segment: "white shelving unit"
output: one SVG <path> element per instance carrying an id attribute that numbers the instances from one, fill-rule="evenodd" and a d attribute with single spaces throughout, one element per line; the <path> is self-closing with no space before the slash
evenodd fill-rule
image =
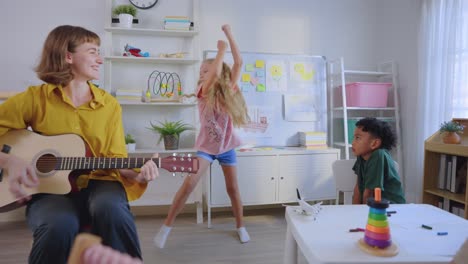
<path id="1" fill-rule="evenodd" d="M 344 58 L 340 58 L 335 60 L 330 60 L 327 62 L 328 72 L 328 88 L 330 111 L 329 136 L 332 147 L 338 147 L 342 149 L 342 159 L 346 159 L 355 158 L 351 151 L 351 143 L 348 139 L 348 122 L 351 118 L 374 117 L 390 120 L 397 135 L 397 146 L 392 152 L 393 157 L 399 163 L 400 172 L 403 171 L 402 149 L 401 144 L 402 139 L 401 133 L 399 107 L 398 82 L 398 73 L 396 63 L 392 61 L 379 64 L 376 71 L 372 71 L 350 70 L 345 68 Z M 345 85 L 353 82 L 391 82 L 392 86 L 389 91 L 387 107 L 348 107 L 346 98 Z M 341 93 L 341 98 L 336 96 Z"/>
<path id="2" fill-rule="evenodd" d="M 198 36 L 199 32 L 198 27 L 199 0 L 182 0 L 160 1 L 153 7 L 149 9 L 137 9 L 138 24 L 133 24 L 133 28 L 121 28 L 112 23 L 112 9 L 117 5 L 131 3 L 126 0 L 106 0 L 104 19 L 104 36 L 102 46 L 104 61 L 104 75 L 102 87 L 114 95 L 120 90 L 130 90 L 143 93 L 151 85 L 148 79 L 151 73 L 156 70 L 161 72 L 176 73 L 180 78 L 183 94 L 194 93 L 198 77 L 199 62 L 201 57 Z M 163 156 L 174 154 L 195 154 L 194 145 L 198 122 L 198 117 L 196 103 L 181 103 L 180 97 L 176 95 L 166 100 L 161 97 L 161 101 L 147 103 L 139 100 L 119 99 L 122 109 L 123 121 L 125 132 L 134 135 L 137 142 L 137 149 L 129 156 L 149 156 L 154 153 L 159 153 Z M 160 177 L 154 182 L 150 183 L 143 197 L 136 201 L 131 203 L 132 206 L 165 205 L 171 204 L 173 197 L 185 177 L 173 177 L 171 173 L 161 170 Z M 174 121 L 181 120 L 193 126 L 196 130 L 182 133 L 179 145 L 181 149 L 174 151 L 165 151 L 162 143 L 157 143 L 158 135 L 148 129 L 150 122 L 156 123 L 165 120 Z M 188 31 L 163 29 L 164 16 L 188 16 L 194 23 L 194 28 Z M 202 192 L 200 187 L 192 194 L 187 203 L 197 203 L 197 221 L 202 223 Z M 124 48 L 127 44 L 149 53 L 150 57 L 143 57 L 123 56 Z M 184 52 L 184 58 L 163 58 L 159 54 L 170 54 Z"/>

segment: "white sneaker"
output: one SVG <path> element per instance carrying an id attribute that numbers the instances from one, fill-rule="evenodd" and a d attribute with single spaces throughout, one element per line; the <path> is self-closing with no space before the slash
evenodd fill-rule
<path id="1" fill-rule="evenodd" d="M 248 243 L 246 242 L 250 241 L 250 237 L 245 227 L 241 227 L 237 229 L 237 234 L 238 232 L 239 238 L 241 243 Z"/>
<path id="2" fill-rule="evenodd" d="M 156 236 L 155 236 L 153 241 L 156 247 L 161 248 L 161 249 L 164 248 L 166 241 L 170 232 L 172 228 L 165 225 L 163 225 L 160 229 Z"/>

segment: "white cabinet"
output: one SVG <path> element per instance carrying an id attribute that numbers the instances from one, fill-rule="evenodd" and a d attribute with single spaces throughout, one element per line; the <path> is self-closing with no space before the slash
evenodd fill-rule
<path id="1" fill-rule="evenodd" d="M 149 156 L 156 152 L 166 155 L 174 152 L 188 154 L 194 154 L 194 145 L 198 120 L 196 102 L 186 103 L 181 103 L 181 98 L 177 91 L 177 81 L 170 87 L 175 94 L 171 97 L 153 94 L 153 102 L 142 102 L 138 95 L 144 96 L 148 88 L 152 91 L 160 86 L 156 78 L 149 80 L 150 75 L 155 71 L 169 73 L 175 73 L 179 76 L 183 94 L 190 94 L 195 91 L 197 82 L 200 57 L 198 34 L 198 0 L 182 0 L 160 1 L 153 7 L 149 9 L 139 9 L 136 18 L 139 22 L 131 28 L 121 28 L 112 23 L 112 9 L 116 6 L 122 4 L 131 4 L 126 0 L 106 0 L 104 34 L 102 49 L 104 60 L 104 73 L 102 87 L 112 94 L 117 95 L 124 90 L 137 95 L 137 99 L 127 98 L 118 98 L 122 108 L 122 114 L 125 133 L 131 133 L 135 137 L 137 150 L 133 153 L 129 153 L 130 156 Z M 167 205 L 171 203 L 174 196 L 185 176 L 174 176 L 161 168 L 159 178 L 149 184 L 147 191 L 140 199 L 131 203 L 132 206 L 155 205 Z M 182 133 L 179 144 L 180 149 L 176 151 L 165 151 L 162 142 L 157 142 L 159 136 L 148 129 L 150 122 L 156 123 L 163 120 L 174 121 L 180 120 L 193 126 L 195 130 Z M 180 30 L 164 30 L 164 16 L 185 16 L 194 22 L 194 28 L 188 31 Z M 188 203 L 197 203 L 198 221 L 202 218 L 201 209 L 202 193 L 199 187 L 189 198 Z M 126 44 L 149 53 L 149 57 L 124 56 Z M 159 56 L 163 54 L 170 54 L 184 52 L 183 58 L 168 58 Z"/>
<path id="2" fill-rule="evenodd" d="M 398 73 L 396 63 L 392 61 L 377 65 L 377 70 L 369 71 L 355 70 L 345 69 L 344 58 L 328 61 L 328 90 L 330 110 L 329 119 L 329 130 L 330 146 L 342 148 L 342 159 L 348 159 L 355 158 L 351 152 L 352 134 L 351 129 L 354 129 L 354 121 L 364 117 L 375 117 L 386 121 L 393 126 L 397 136 L 397 146 L 392 152 L 393 157 L 399 164 L 400 171 L 402 171 L 403 165 L 401 143 L 402 143 L 400 122 L 398 86 Z M 346 97 L 345 86 L 354 82 L 368 82 L 391 83 L 391 87 L 388 91 L 388 97 L 386 106 L 382 107 L 362 107 L 348 106 Z M 376 100 L 378 98 L 370 98 Z"/>
<path id="3" fill-rule="evenodd" d="M 296 188 L 300 190 L 302 196 L 308 201 L 334 199 L 336 195 L 335 186 L 331 168 L 334 161 L 339 159 L 340 153 L 339 149 L 307 150 L 303 148 L 286 147 L 281 149 L 271 148 L 254 148 L 246 152 L 237 151 L 237 160 L 238 180 L 241 197 L 244 205 L 256 205 L 286 203 L 297 201 Z M 232 205 L 227 194 L 222 169 L 218 162 L 211 164 L 211 169 L 206 186 L 208 217 L 208 226 L 211 226 L 211 207 L 224 207 Z"/>

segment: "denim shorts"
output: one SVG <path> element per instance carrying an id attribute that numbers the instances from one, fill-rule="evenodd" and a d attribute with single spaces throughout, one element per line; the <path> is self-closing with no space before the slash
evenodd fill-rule
<path id="1" fill-rule="evenodd" d="M 237 164 L 236 153 L 234 149 L 232 149 L 224 153 L 215 155 L 209 154 L 205 152 L 199 151 L 197 151 L 197 156 L 202 158 L 210 162 L 210 165 L 214 160 L 218 160 L 219 164 L 221 165 L 230 166 L 234 166 Z"/>

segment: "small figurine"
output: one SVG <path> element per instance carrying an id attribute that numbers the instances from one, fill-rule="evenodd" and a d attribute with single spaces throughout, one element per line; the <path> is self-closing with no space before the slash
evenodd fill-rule
<path id="1" fill-rule="evenodd" d="M 144 57 L 149 57 L 149 53 L 147 52 L 141 52 L 141 49 L 139 49 L 135 47 L 131 46 L 127 44 L 126 44 L 124 48 L 125 52 L 124 52 L 123 56 L 127 56 Z"/>
<path id="2" fill-rule="evenodd" d="M 300 194 L 298 189 L 296 187 L 298 202 L 301 208 L 301 212 L 300 210 L 299 213 L 309 216 L 313 215 L 314 217 L 318 214 L 321 209 L 321 206 L 322 202 L 312 205 L 309 204 L 301 198 Z"/>

